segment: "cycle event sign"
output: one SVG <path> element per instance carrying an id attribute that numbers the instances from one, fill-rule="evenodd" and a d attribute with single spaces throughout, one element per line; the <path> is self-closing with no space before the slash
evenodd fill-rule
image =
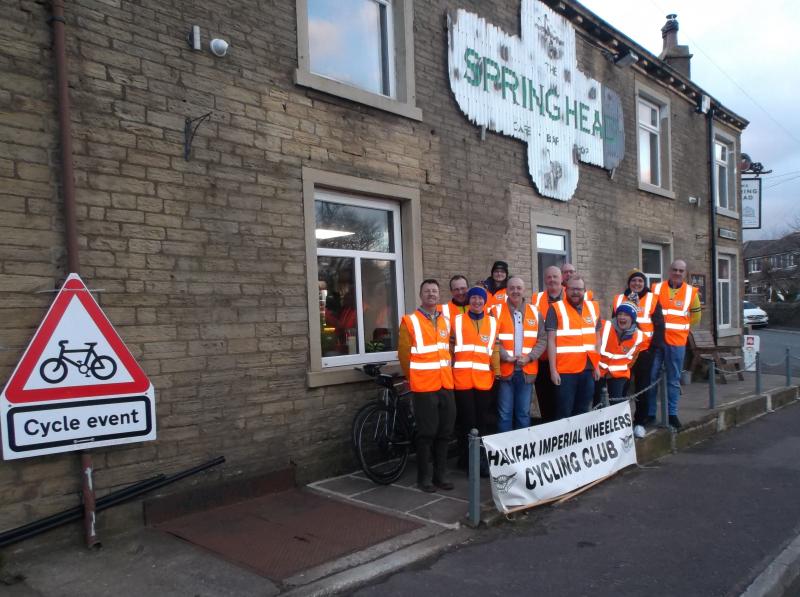
<path id="1" fill-rule="evenodd" d="M 72 273 L 64 283 L 0 396 L 0 425 L 5 460 L 155 439 L 155 397 L 152 385 L 79 276 Z"/>
<path id="2" fill-rule="evenodd" d="M 497 510 L 506 513 L 519 508 L 528 507 L 553 500 L 588 484 L 606 477 L 637 462 L 629 402 L 621 403 L 550 423 L 483 437 L 490 468 L 492 494 Z"/>

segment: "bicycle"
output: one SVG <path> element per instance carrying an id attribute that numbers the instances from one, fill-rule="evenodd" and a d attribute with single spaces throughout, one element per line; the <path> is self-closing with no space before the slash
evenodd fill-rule
<path id="1" fill-rule="evenodd" d="M 396 384 L 393 377 L 380 371 L 385 363 L 365 365 L 357 369 L 372 377 L 376 384 L 383 388 L 380 396 L 361 407 L 354 417 L 352 431 L 352 440 L 355 451 L 365 475 L 375 483 L 386 485 L 393 483 L 402 475 L 406 467 L 416 428 L 411 401 L 408 398 L 411 393 L 404 381 Z"/>
<path id="2" fill-rule="evenodd" d="M 67 349 L 68 340 L 62 340 L 58 342 L 60 349 L 58 357 L 47 359 L 42 363 L 39 369 L 40 376 L 48 383 L 55 384 L 61 382 L 66 378 L 68 370 L 68 363 L 78 368 L 79 372 L 87 377 L 92 376 L 99 380 L 107 380 L 113 377 L 116 372 L 117 364 L 110 356 L 98 355 L 95 351 L 96 342 L 85 342 L 87 348 L 79 349 Z M 85 358 L 81 360 L 73 360 L 66 354 L 84 354 Z"/>

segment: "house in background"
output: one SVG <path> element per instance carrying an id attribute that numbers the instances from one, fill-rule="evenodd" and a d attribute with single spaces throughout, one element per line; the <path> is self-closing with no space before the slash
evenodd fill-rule
<path id="1" fill-rule="evenodd" d="M 800 297 L 800 232 L 794 232 L 776 240 L 759 240 L 746 242 L 743 247 L 745 271 L 747 276 L 745 282 L 745 293 L 755 300 L 764 302 L 793 301 Z"/>

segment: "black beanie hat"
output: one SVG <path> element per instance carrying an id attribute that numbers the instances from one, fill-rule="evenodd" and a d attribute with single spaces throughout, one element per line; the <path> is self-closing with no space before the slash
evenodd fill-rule
<path id="1" fill-rule="evenodd" d="M 503 270 L 508 274 L 509 270 L 508 264 L 507 262 L 498 260 L 494 262 L 490 271 L 493 272 L 498 269 Z"/>

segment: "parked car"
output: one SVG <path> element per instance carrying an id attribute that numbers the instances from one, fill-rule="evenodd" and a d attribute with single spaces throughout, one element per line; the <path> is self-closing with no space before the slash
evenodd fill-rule
<path id="1" fill-rule="evenodd" d="M 766 312 L 750 301 L 743 301 L 744 323 L 753 327 L 762 326 L 767 326 L 768 322 L 768 316 Z"/>

